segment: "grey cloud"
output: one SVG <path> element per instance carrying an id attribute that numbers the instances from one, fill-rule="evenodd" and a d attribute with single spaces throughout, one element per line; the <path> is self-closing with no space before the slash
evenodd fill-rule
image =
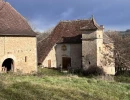
<path id="1" fill-rule="evenodd" d="M 129 3 L 130 5 L 130 0 L 8 0 L 20 13 L 28 19 L 35 24 L 36 22 L 36 27 L 45 29 L 49 27 L 54 26 L 60 20 L 61 20 L 82 19 L 91 17 L 91 15 L 94 15 L 98 23 L 112 28 L 114 27 L 118 29 L 122 29 L 117 27 L 119 27 L 128 28 L 130 24 L 130 19 L 129 21 L 130 15 L 129 10 L 130 8 Z"/>

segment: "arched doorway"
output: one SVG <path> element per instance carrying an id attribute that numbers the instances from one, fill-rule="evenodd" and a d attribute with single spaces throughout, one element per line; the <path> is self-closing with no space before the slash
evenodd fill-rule
<path id="1" fill-rule="evenodd" d="M 14 62 L 12 58 L 8 58 L 4 60 L 2 64 L 2 71 L 8 71 L 6 72 L 13 71 L 14 67 Z"/>

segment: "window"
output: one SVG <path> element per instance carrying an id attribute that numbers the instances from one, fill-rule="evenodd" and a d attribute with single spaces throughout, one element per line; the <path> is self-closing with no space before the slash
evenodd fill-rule
<path id="1" fill-rule="evenodd" d="M 27 56 L 25 56 L 25 62 L 27 62 Z"/>

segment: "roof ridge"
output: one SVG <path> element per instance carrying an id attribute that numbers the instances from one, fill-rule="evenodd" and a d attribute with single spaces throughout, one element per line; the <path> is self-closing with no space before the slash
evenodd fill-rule
<path id="1" fill-rule="evenodd" d="M 91 19 L 76 19 L 74 20 L 60 20 L 60 22 L 71 22 L 82 21 L 86 21 Z"/>
<path id="2" fill-rule="evenodd" d="M 98 29 L 98 26 L 97 25 L 99 25 L 96 22 L 94 18 L 94 16 L 92 16 L 92 21 L 95 27 Z M 97 24 L 97 25 L 96 25 Z"/>
<path id="3" fill-rule="evenodd" d="M 58 22 L 56 26 L 55 24 L 55 26 L 51 32 L 51 33 L 49 36 L 43 39 L 38 42 L 39 43 L 50 37 L 51 34 L 52 35 L 53 33 L 53 32 L 56 28 L 61 22 Z"/>

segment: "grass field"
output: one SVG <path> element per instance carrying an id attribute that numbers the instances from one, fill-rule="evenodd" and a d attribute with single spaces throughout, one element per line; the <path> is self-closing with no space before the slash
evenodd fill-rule
<path id="1" fill-rule="evenodd" d="M 25 75 L 5 74 L 1 74 L 0 77 L 0 100 L 130 100 L 130 84 L 122 83 L 111 81 L 106 81 L 94 78 L 79 77 L 76 75 L 72 75 L 64 73 L 59 72 L 55 70 L 42 68 L 44 69 L 39 69 L 39 71 L 37 75 Z"/>

